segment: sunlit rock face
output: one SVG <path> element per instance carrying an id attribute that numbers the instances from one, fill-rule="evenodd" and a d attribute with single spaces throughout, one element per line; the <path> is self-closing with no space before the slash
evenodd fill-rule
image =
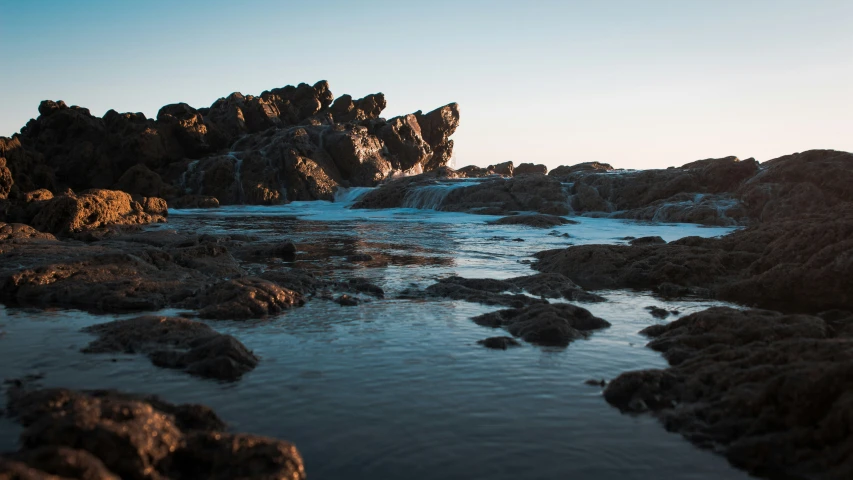
<path id="1" fill-rule="evenodd" d="M 303 84 L 268 90 L 257 96 L 234 93 L 215 101 L 210 107 L 197 109 L 182 102 L 162 107 L 154 120 L 140 113 L 119 113 L 111 109 L 102 117 L 93 116 L 87 109 L 47 99 L 39 107 L 40 115 L 11 138 L 0 138 L 0 157 L 5 159 L 0 169 L 0 199 L 16 198 L 26 192 L 43 188 L 55 193 L 69 187 L 77 192 L 91 188 L 121 189 L 139 195 L 164 197 L 174 206 L 193 204 L 180 198 L 211 197 L 221 205 L 240 204 L 273 205 L 295 200 L 332 199 L 337 187 L 372 186 L 397 173 L 422 173 L 445 166 L 452 155 L 453 142 L 449 139 L 459 125 L 459 105 L 450 104 L 425 114 L 420 111 L 386 120 L 380 116 L 387 104 L 383 93 L 376 93 L 357 100 L 346 94 L 335 99 L 326 80 L 313 85 Z"/>

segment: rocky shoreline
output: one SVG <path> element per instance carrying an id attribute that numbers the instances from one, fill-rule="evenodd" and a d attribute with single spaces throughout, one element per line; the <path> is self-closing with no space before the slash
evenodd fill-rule
<path id="1" fill-rule="evenodd" d="M 205 208 L 236 204 L 271 205 L 300 200 L 331 200 L 342 188 L 375 186 L 352 206 L 360 210 L 424 205 L 443 211 L 504 216 L 494 224 L 544 228 L 572 224 L 571 216 L 602 216 L 647 221 L 745 227 L 721 238 L 688 237 L 668 243 L 659 238 L 634 239 L 629 245 L 581 245 L 539 252 L 532 267 L 540 273 L 503 280 L 450 277 L 400 296 L 422 300 L 448 298 L 504 307 L 471 319 L 481 326 L 504 329 L 511 337 L 489 337 L 480 344 L 503 351 L 522 342 L 562 348 L 611 324 L 570 302 L 605 302 L 596 289 L 650 289 L 663 298 L 697 297 L 727 300 L 753 309 L 714 308 L 643 330 L 671 365 L 668 369 L 627 372 L 605 384 L 604 399 L 626 413 L 656 415 L 664 425 L 699 446 L 721 452 L 736 466 L 765 477 L 848 478 L 853 472 L 849 378 L 853 304 L 853 153 L 813 150 L 765 162 L 728 158 L 701 160 L 665 170 L 624 171 L 596 162 L 553 168 L 530 164 L 451 169 L 452 135 L 460 123 L 457 104 L 385 120 L 379 116 L 386 104 L 382 93 L 355 100 L 345 94 L 334 101 L 327 82 L 271 90 L 256 97 L 235 93 L 199 110 L 184 104 L 164 106 L 155 119 L 110 111 L 101 119 L 78 107 L 45 100 L 39 108 L 40 116 L 11 138 L 0 138 L 0 302 L 9 307 L 73 308 L 97 314 L 184 309 L 180 317 L 148 315 L 88 327 L 97 338 L 83 351 L 145 354 L 155 366 L 234 383 L 262 361 L 234 337 L 213 330 L 216 320 L 249 320 L 278 315 L 311 301 L 333 301 L 350 307 L 386 296 L 381 287 L 363 277 L 326 278 L 321 270 L 295 265 L 302 247 L 286 240 L 271 242 L 240 234 L 212 235 L 145 229 L 147 224 L 168 222 L 168 208 Z M 215 413 L 199 405 L 171 405 L 159 399 L 116 392 L 39 389 L 22 382 L 10 389 L 8 413 L 25 427 L 20 451 L 0 457 L 1 478 L 188 478 L 203 471 L 208 478 L 305 478 L 305 470 L 295 446 L 279 440 L 229 433 Z M 346 261 L 377 266 L 387 259 L 351 254 Z"/>

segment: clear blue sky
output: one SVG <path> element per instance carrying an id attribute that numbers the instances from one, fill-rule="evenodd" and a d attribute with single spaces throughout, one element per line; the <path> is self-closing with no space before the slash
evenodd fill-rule
<path id="1" fill-rule="evenodd" d="M 853 151 L 853 0 L 787 1 L 783 0 L 561 1 L 271 1 L 96 1 L 0 0 L 0 135 L 11 135 L 36 114 L 39 101 L 50 98 L 84 106 L 99 116 L 111 108 L 154 116 L 161 105 L 183 101 L 200 108 L 235 90 L 251 95 L 276 86 L 327 79 L 336 96 L 347 92 L 358 97 L 381 90 L 388 99 L 387 117 L 457 101 L 461 105 L 462 123 L 456 134 L 456 166 L 507 161 L 544 163 L 550 166 L 595 160 L 629 168 L 666 167 L 702 158 L 732 155 L 763 160 L 805 149 L 826 148 Z"/>

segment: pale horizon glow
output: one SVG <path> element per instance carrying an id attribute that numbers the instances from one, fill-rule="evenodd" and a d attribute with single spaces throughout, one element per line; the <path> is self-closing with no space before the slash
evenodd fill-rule
<path id="1" fill-rule="evenodd" d="M 686 2 L 673 0 L 580 2 L 543 1 L 530 5 L 515 1 L 345 2 L 241 1 L 133 2 L 30 0 L 23 2 L 0 0 L 0 45 L 6 53 L 0 83 L 0 136 L 10 136 L 36 115 L 40 100 L 53 99 L 88 108 L 99 117 L 109 110 L 140 112 L 152 118 L 163 104 L 185 102 L 199 109 L 235 91 L 253 95 L 284 85 L 328 80 L 336 97 L 348 92 L 356 98 L 383 91 L 388 102 L 385 118 L 420 110 L 428 111 L 451 102 L 460 103 L 461 126 L 454 136 L 456 167 L 506 162 L 560 165 L 596 160 L 624 168 L 665 168 L 700 159 L 732 155 L 764 161 L 795 152 L 819 148 L 853 151 L 853 3 L 847 0 Z"/>

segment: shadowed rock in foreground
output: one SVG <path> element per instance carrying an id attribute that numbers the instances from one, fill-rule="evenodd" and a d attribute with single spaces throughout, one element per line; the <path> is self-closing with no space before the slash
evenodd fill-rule
<path id="1" fill-rule="evenodd" d="M 156 316 L 144 316 L 95 325 L 85 328 L 85 332 L 96 334 L 99 338 L 83 349 L 83 353 L 145 353 L 155 365 L 167 368 L 180 369 L 194 375 L 225 380 L 237 380 L 245 373 L 254 369 L 259 359 L 241 343 L 232 336 L 218 333 L 206 324 L 183 318 Z"/>
<path id="2" fill-rule="evenodd" d="M 236 478 L 305 479 L 305 471 L 301 457 L 295 446 L 285 441 L 246 434 L 224 433 L 224 423 L 209 408 L 199 405 L 173 405 L 153 396 L 140 396 L 111 391 L 92 391 L 86 392 L 58 389 L 27 391 L 14 389 L 9 392 L 9 412 L 24 428 L 20 441 L 21 451 L 0 457 L 0 477 L 31 479 L 56 478 L 98 479 L 105 478 L 145 479 L 192 478 L 231 479 Z"/>
<path id="3" fill-rule="evenodd" d="M 850 420 L 853 416 L 853 313 L 837 311 L 824 313 L 818 316 L 788 315 L 762 310 L 743 311 L 719 307 L 690 315 L 667 325 L 655 325 L 641 332 L 654 338 L 647 346 L 663 353 L 672 367 L 665 370 L 648 370 L 624 373 L 609 383 L 604 393 L 606 401 L 626 412 L 651 412 L 660 418 L 667 429 L 680 433 L 697 445 L 719 451 L 735 465 L 758 475 L 773 478 L 847 479 L 853 477 L 853 445 L 850 441 Z"/>

